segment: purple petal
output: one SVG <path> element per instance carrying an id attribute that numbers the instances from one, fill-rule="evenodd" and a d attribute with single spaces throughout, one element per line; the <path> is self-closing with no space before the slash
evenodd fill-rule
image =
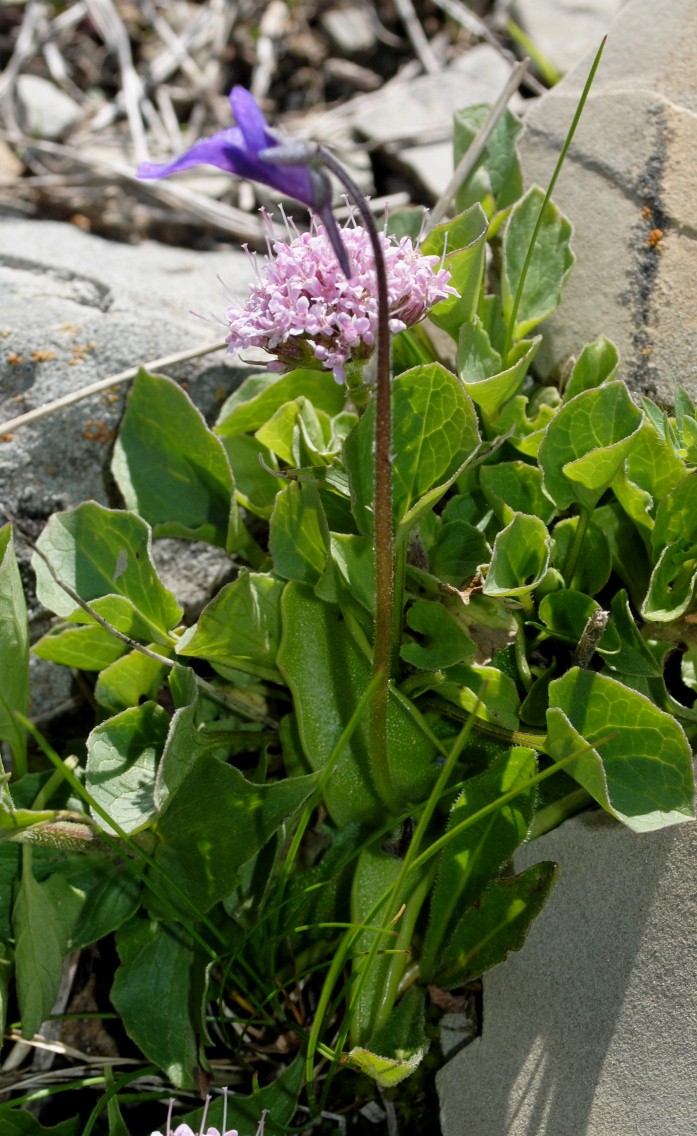
<path id="1" fill-rule="evenodd" d="M 235 86 L 230 93 L 229 98 L 235 120 L 244 138 L 244 146 L 255 153 L 273 144 L 273 137 L 268 130 L 268 125 L 260 108 L 251 93 L 241 86 Z"/>
<path id="2" fill-rule="evenodd" d="M 197 165 L 210 164 L 231 173 L 239 174 L 237 155 L 243 153 L 244 141 L 241 132 L 238 128 L 231 128 L 197 142 L 187 151 L 171 162 L 162 164 L 150 163 L 141 163 L 138 168 L 137 177 L 145 179 L 152 179 L 166 176 Z"/>

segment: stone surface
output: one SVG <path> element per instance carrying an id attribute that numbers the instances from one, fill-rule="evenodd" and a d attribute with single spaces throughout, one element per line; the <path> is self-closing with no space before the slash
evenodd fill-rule
<path id="1" fill-rule="evenodd" d="M 632 0 L 613 23 L 600 69 L 553 197 L 574 224 L 577 263 L 566 287 L 561 307 L 544 327 L 548 335 L 536 362 L 543 374 L 551 372 L 602 332 L 617 342 L 622 358 L 621 374 L 632 388 L 670 405 L 677 383 L 697 397 L 697 306 L 694 293 L 697 276 L 697 178 L 694 167 L 697 150 L 697 7 L 692 0 L 674 0 L 657 15 L 654 0 Z M 529 110 L 521 153 L 527 182 L 547 185 L 592 61 L 589 56 L 564 81 Z"/>
<path id="2" fill-rule="evenodd" d="M 480 45 L 462 55 L 454 64 L 437 74 L 422 75 L 408 84 L 400 83 L 360 99 L 353 123 L 359 137 L 383 145 L 403 139 L 425 140 L 417 145 L 401 144 L 394 147 L 391 160 L 395 166 L 408 174 L 431 200 L 435 200 L 444 189 L 453 171 L 453 159 L 451 135 L 453 114 L 458 109 L 480 103 L 492 103 L 499 96 L 510 74 L 510 65 L 493 47 Z"/>
<path id="3" fill-rule="evenodd" d="M 80 120 L 83 113 L 81 107 L 55 84 L 39 76 L 28 74 L 22 74 L 17 78 L 16 87 L 17 109 L 18 118 L 24 132 L 31 137 L 57 141 L 65 137 Z"/>
<path id="4" fill-rule="evenodd" d="M 504 7 L 508 15 L 519 25 L 546 60 L 563 73 L 574 67 L 589 51 L 597 49 L 613 18 L 620 10 L 626 0 L 511 0 Z"/>
<path id="5" fill-rule="evenodd" d="M 546 858 L 560 862 L 560 877 L 546 908 L 533 926 L 522 951 L 484 977 L 483 1035 L 455 1056 L 438 1075 L 443 1136 L 694 1136 L 697 1107 L 697 875 L 697 824 L 688 824 L 646 835 L 633 834 L 597 810 L 580 815 L 524 849 L 516 859 L 517 870 Z"/>
<path id="6" fill-rule="evenodd" d="M 335 50 L 344 55 L 351 56 L 355 54 L 368 53 L 374 49 L 376 43 L 375 26 L 368 5 L 357 4 L 354 6 L 341 8 L 337 7 L 330 8 L 321 14 L 320 21 L 323 29 L 330 39 Z"/>

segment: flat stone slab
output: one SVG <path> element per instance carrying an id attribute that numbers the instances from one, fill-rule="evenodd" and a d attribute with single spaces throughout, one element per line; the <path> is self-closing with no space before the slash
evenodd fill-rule
<path id="1" fill-rule="evenodd" d="M 545 909 L 532 927 L 523 949 L 484 977 L 482 1035 L 453 1058 L 438 1075 L 443 1136 L 694 1136 L 697 1110 L 697 824 L 690 823 L 642 836 L 632 833 L 599 811 L 591 810 L 525 847 L 516 857 L 516 871 L 545 859 L 560 863 L 560 877 Z"/>
<path id="2" fill-rule="evenodd" d="M 551 374 L 602 332 L 615 341 L 622 357 L 621 375 L 633 390 L 671 405 L 677 383 L 697 398 L 697 304 L 694 299 L 697 276 L 697 161 L 697 7 L 692 0 L 672 0 L 658 12 L 652 0 L 631 0 L 613 23 L 597 76 L 553 198 L 574 224 L 577 261 L 559 308 L 543 328 L 548 333 L 536 362 L 543 374 Z M 547 186 L 592 62 L 591 55 L 528 112 L 521 148 L 526 182 Z"/>
<path id="3" fill-rule="evenodd" d="M 573 68 L 589 51 L 597 49 L 613 18 L 620 10 L 626 0 L 510 0 L 508 10 L 511 17 L 520 26 L 543 56 L 561 72 L 566 72 Z"/>

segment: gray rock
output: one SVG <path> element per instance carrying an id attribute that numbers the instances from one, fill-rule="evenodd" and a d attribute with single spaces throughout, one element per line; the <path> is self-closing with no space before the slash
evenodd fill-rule
<path id="1" fill-rule="evenodd" d="M 358 108 L 354 118 L 354 126 L 359 136 L 373 143 L 390 146 L 392 164 L 412 177 L 428 197 L 435 200 L 444 189 L 453 171 L 452 134 L 452 119 L 455 111 L 471 105 L 494 102 L 505 85 L 510 73 L 510 65 L 492 46 L 480 45 L 463 55 L 456 63 L 437 74 L 423 75 L 408 83 L 395 83 L 376 93 L 357 100 Z M 405 138 L 418 144 L 403 144 L 399 141 Z"/>
<path id="2" fill-rule="evenodd" d="M 573 67 L 591 50 L 596 50 L 615 16 L 626 0 L 512 0 L 507 6 L 509 15 L 522 29 L 541 53 L 558 71 L 567 72 Z"/>
<path id="3" fill-rule="evenodd" d="M 19 123 L 27 136 L 53 141 L 57 141 L 66 136 L 82 117 L 82 110 L 78 103 L 50 81 L 32 74 L 23 74 L 18 77 L 16 85 L 17 112 Z"/>
<path id="4" fill-rule="evenodd" d="M 677 383 L 697 397 L 697 306 L 694 301 L 697 260 L 694 219 L 697 214 L 697 89 L 693 83 L 697 64 L 697 9 L 692 0 L 676 0 L 662 9 L 658 20 L 653 0 L 632 0 L 614 22 L 591 95 L 555 192 L 555 201 L 574 223 L 577 260 L 559 309 L 545 327 L 547 337 L 535 364 L 547 375 L 602 332 L 617 342 L 623 361 L 621 374 L 633 389 L 671 404 Z M 526 182 L 547 185 L 592 61 L 589 57 L 529 111 L 522 145 Z"/>
<path id="5" fill-rule="evenodd" d="M 697 923 L 697 825 L 687 824 L 645 835 L 633 834 L 598 811 L 581 815 L 525 848 L 516 858 L 516 870 L 547 858 L 560 863 L 560 877 L 545 910 L 534 924 L 522 951 L 484 977 L 483 1032 L 470 1046 L 456 1055 L 437 1076 L 444 1136 L 694 1136 L 697 1107 L 697 954 L 694 934 Z"/>
<path id="6" fill-rule="evenodd" d="M 12 219 L 0 220 L 0 292 L 4 298 L 0 327 L 0 423 L 130 366 L 223 338 L 223 328 L 193 317 L 191 310 L 222 316 L 227 302 L 226 290 L 244 298 L 252 270 L 241 249 L 203 253 L 146 243 L 139 246 L 113 243 L 88 234 L 68 224 Z M 70 507 L 90 497 L 116 507 L 121 504 L 109 471 L 112 446 L 128 387 L 126 383 L 12 431 L 0 430 L 0 499 L 35 536 L 53 511 Z M 171 376 L 186 385 L 198 406 L 210 419 L 246 371 L 239 363 L 221 352 L 164 369 Z M 219 558 L 179 550 L 178 559 L 188 561 L 182 599 L 194 612 L 220 568 Z M 36 664 L 33 707 L 45 712 L 66 702 L 66 671 L 49 663 Z M 33 596 L 33 575 L 28 569 L 29 550 L 18 541 L 34 637 L 47 630 L 48 621 Z M 172 578 L 177 574 L 170 541 L 163 554 Z"/>

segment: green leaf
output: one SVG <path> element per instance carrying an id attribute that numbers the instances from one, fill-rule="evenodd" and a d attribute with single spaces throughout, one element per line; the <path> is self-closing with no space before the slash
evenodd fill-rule
<path id="1" fill-rule="evenodd" d="M 10 1112 L 3 1110 L 2 1115 L 2 1122 L 3 1136 L 79 1136 L 82 1129 L 82 1120 L 78 1117 L 66 1120 L 49 1127 L 43 1126 L 32 1113 L 14 1110 Z"/>
<path id="2" fill-rule="evenodd" d="M 122 864 L 117 866 L 113 857 L 91 855 L 87 857 L 73 857 L 62 860 L 53 867 L 52 876 L 61 876 L 73 893 L 82 900 L 82 906 L 67 944 L 69 950 L 81 949 L 106 937 L 134 915 L 140 903 L 142 885 L 135 873 Z"/>
<path id="3" fill-rule="evenodd" d="M 671 716 L 659 709 L 647 698 L 612 678 L 573 667 L 561 678 L 550 683 L 550 708 L 547 713 L 548 730 L 546 751 L 555 762 L 573 756 L 565 768 L 605 809 L 635 831 L 649 831 L 692 818 L 694 789 L 691 752 L 682 728 Z"/>
<path id="4" fill-rule="evenodd" d="M 163 708 L 151 701 L 126 710 L 96 727 L 87 738 L 86 787 L 94 799 L 122 829 L 129 833 L 135 832 L 147 825 L 154 813 L 154 783 L 157 764 L 164 746 L 170 719 Z M 117 832 L 95 813 L 94 820 L 107 831 Z"/>
<path id="5" fill-rule="evenodd" d="M 534 813 L 535 789 L 529 783 L 537 771 L 536 756 L 530 748 L 514 747 L 505 753 L 484 773 L 466 783 L 451 812 L 447 831 L 454 833 L 439 856 L 438 876 L 432 895 L 429 923 L 422 952 L 421 973 L 426 982 L 432 982 L 439 967 L 439 957 L 442 945 L 453 932 L 462 911 L 471 907 L 526 837 Z M 457 833 L 457 826 L 517 787 L 521 790 L 514 798 Z"/>
<path id="6" fill-rule="evenodd" d="M 214 666 L 235 669 L 277 682 L 276 655 L 281 631 L 279 605 L 284 583 L 269 575 L 241 571 L 237 579 L 224 587 L 204 610 L 195 626 L 184 633 L 177 645 L 177 652 L 182 655 L 207 659 Z"/>
<path id="7" fill-rule="evenodd" d="M 489 563 L 491 551 L 481 531 L 466 521 L 451 520 L 442 525 L 435 544 L 428 554 L 431 572 L 440 580 L 457 587 L 470 580 L 476 573 L 480 565 Z"/>
<path id="8" fill-rule="evenodd" d="M 574 365 L 568 380 L 564 387 L 563 396 L 565 403 L 582 392 L 598 387 L 614 378 L 619 364 L 619 354 L 615 345 L 603 336 L 599 336 L 593 343 L 586 345 Z"/>
<path id="9" fill-rule="evenodd" d="M 112 470 L 128 508 L 136 511 L 152 526 L 155 537 L 177 537 L 204 541 L 224 548 L 235 546 L 228 537 L 236 528 L 233 476 L 223 445 L 207 426 L 203 417 L 180 386 L 164 376 L 150 374 L 141 368 L 132 388 L 114 450 Z"/>
<path id="10" fill-rule="evenodd" d="M 127 645 L 104 628 L 94 623 L 79 625 L 64 622 L 50 629 L 32 648 L 32 652 L 41 658 L 78 669 L 100 671 L 115 661 L 128 650 Z"/>
<path id="11" fill-rule="evenodd" d="M 387 1020 L 371 1038 L 368 1047 L 353 1047 L 345 1060 L 348 1066 L 371 1077 L 381 1088 L 388 1088 L 398 1084 L 413 1073 L 423 1059 L 429 1048 L 425 1027 L 425 992 L 412 985 L 392 1010 Z"/>
<path id="12" fill-rule="evenodd" d="M 111 714 L 117 714 L 144 701 L 154 701 L 164 678 L 167 668 L 155 660 L 136 651 L 132 651 L 103 669 L 97 680 L 94 692 L 96 701 Z"/>
<path id="13" fill-rule="evenodd" d="M 513 340 L 521 339 L 556 309 L 560 300 L 562 288 L 573 264 L 574 257 L 570 249 L 571 225 L 550 200 L 544 207 L 543 218 L 529 265 L 513 331 Z M 513 308 L 525 261 L 545 196 L 540 187 L 533 187 L 513 206 L 504 230 L 502 252 L 501 296 L 504 318 L 508 324 L 513 317 Z"/>
<path id="14" fill-rule="evenodd" d="M 587 508 L 592 508 L 612 482 L 630 452 L 643 421 L 643 415 L 632 401 L 625 384 L 618 380 L 585 392 L 562 406 L 547 428 L 539 450 L 539 463 L 543 470 L 545 490 L 561 509 L 577 502 Z"/>
<path id="15" fill-rule="evenodd" d="M 556 506 L 544 491 L 541 469 L 537 466 L 518 460 L 482 466 L 480 473 L 480 484 L 487 501 L 494 510 L 500 522 L 506 526 L 512 521 L 515 513 L 526 513 L 538 517 L 548 526 L 556 512 Z"/>
<path id="16" fill-rule="evenodd" d="M 567 581 L 569 588 L 591 596 L 596 594 L 607 584 L 612 568 L 611 548 L 605 531 L 593 520 L 589 524 L 583 537 L 581 552 L 574 571 L 572 579 Z M 578 515 L 564 519 L 556 524 L 552 532 L 552 564 L 562 572 L 565 566 L 570 547 L 574 539 L 580 521 Z"/>
<path id="17" fill-rule="evenodd" d="M 59 990 L 64 956 L 82 906 L 82 897 L 74 891 L 61 876 L 54 875 L 39 884 L 31 871 L 31 859 L 25 848 L 24 867 L 14 907 L 13 920 L 16 940 L 15 953 L 16 980 L 23 1037 L 32 1038 L 52 1010 Z"/>
<path id="18" fill-rule="evenodd" d="M 255 515 L 267 519 L 271 516 L 277 491 L 284 486 L 285 481 L 269 473 L 269 468 L 277 468 L 276 456 L 254 437 L 244 434 L 224 435 L 223 442 L 233 473 L 237 499 L 244 508 Z"/>
<path id="19" fill-rule="evenodd" d="M 371 537 L 342 533 L 330 533 L 330 547 L 332 566 L 351 594 L 366 610 L 373 614 L 375 610 L 375 561 L 373 541 Z M 330 602 L 341 602 L 341 596 L 336 590 L 330 595 L 330 579 L 323 579 L 316 590 L 316 594 L 321 598 Z"/>
<path id="20" fill-rule="evenodd" d="M 256 439 L 292 467 L 308 464 L 315 464 L 314 455 L 323 453 L 330 434 L 329 418 L 322 412 L 317 411 L 311 402 L 300 395 L 281 406 L 255 433 Z M 304 428 L 307 443 L 304 461 L 299 452 L 300 433 L 301 427 Z"/>
<path id="21" fill-rule="evenodd" d="M 642 615 L 647 619 L 664 622 L 676 619 L 690 608 L 697 583 L 697 472 L 693 472 L 681 481 L 676 488 L 661 500 L 657 508 L 655 525 L 651 538 L 653 553 L 657 560 L 650 579 L 647 595 L 642 606 Z"/>
<path id="22" fill-rule="evenodd" d="M 576 590 L 561 589 L 543 597 L 539 605 L 538 612 L 540 620 L 555 638 L 576 646 L 581 637 L 590 617 L 600 609 L 600 605 L 591 597 Z"/>
<path id="23" fill-rule="evenodd" d="M 474 408 L 456 377 L 438 363 L 406 371 L 393 381 L 393 514 L 398 527 L 397 542 L 404 540 L 423 509 L 431 507 L 453 482 L 475 451 L 480 442 Z M 371 400 L 357 427 L 348 438 L 345 447 L 345 458 L 350 476 L 354 514 L 362 533 L 371 534 L 373 525 L 375 401 Z"/>
<path id="24" fill-rule="evenodd" d="M 443 257 L 443 264 L 451 273 L 450 284 L 457 292 L 438 303 L 429 311 L 429 319 L 457 340 L 461 325 L 473 318 L 478 308 L 484 273 L 486 257 L 487 218 L 480 205 L 476 203 L 464 213 L 434 228 L 422 242 L 422 254 Z"/>
<path id="25" fill-rule="evenodd" d="M 351 1038 L 357 1042 L 364 1042 L 374 1035 L 376 1018 L 380 1015 L 392 968 L 396 966 L 402 973 L 406 966 L 406 959 L 392 953 L 395 948 L 395 929 L 390 925 L 382 935 L 377 931 L 386 915 L 385 900 L 398 880 L 402 867 L 402 859 L 373 846 L 362 849 L 356 862 L 351 885 L 351 921 L 357 927 L 368 921 L 369 926 L 362 929 L 353 946 L 353 967 L 362 984 L 359 994 L 351 998 Z M 377 936 L 378 940 L 377 952 L 371 960 L 368 975 L 363 975 L 366 960 Z"/>
<path id="26" fill-rule="evenodd" d="M 420 669 L 431 670 L 448 667 L 460 662 L 472 661 L 475 651 L 474 643 L 462 626 L 442 603 L 418 598 L 408 608 L 406 618 L 407 627 L 422 636 L 422 641 L 405 641 L 399 653 L 405 661 Z"/>
<path id="27" fill-rule="evenodd" d="M 7 525 L 0 529 L 0 738 L 8 743 L 11 749 L 18 773 L 26 768 L 26 738 L 25 731 L 14 715 L 14 711 L 27 714 L 29 682 L 27 610 L 13 546 L 11 527 Z"/>
<path id="28" fill-rule="evenodd" d="M 160 842 L 155 854 L 155 861 L 203 911 L 207 910 L 235 887 L 237 870 L 255 855 L 288 818 L 301 806 L 314 789 L 317 779 L 313 776 L 290 778 L 267 785 L 259 785 L 246 780 L 240 771 L 205 753 L 194 764 L 168 799 L 157 825 Z M 172 900 L 181 905 L 181 896 L 172 891 Z"/>
<path id="29" fill-rule="evenodd" d="M 263 376 L 269 383 L 260 384 L 256 375 L 253 390 L 262 386 L 251 398 L 245 390 L 249 379 L 223 406 L 215 431 L 219 435 L 223 437 L 256 431 L 290 400 L 304 397 L 317 409 L 331 417 L 344 410 L 345 394 L 344 387 L 336 383 L 326 371 L 298 369 L 281 376 Z"/>
<path id="30" fill-rule="evenodd" d="M 613 483 L 613 489 L 619 501 L 638 527 L 648 536 L 653 530 L 657 505 L 686 477 L 687 469 L 671 441 L 659 432 L 650 420 L 646 419 L 636 437 L 630 450 L 624 467 L 618 474 Z"/>
<path id="31" fill-rule="evenodd" d="M 516 685 L 512 678 L 495 666 L 477 665 L 452 666 L 447 672 L 446 681 L 438 684 L 435 688 L 440 695 L 467 713 L 474 713 L 478 719 L 498 725 L 507 730 L 518 729 L 519 697 Z M 491 633 L 494 646 L 506 646 L 509 640 L 507 630 L 492 623 Z M 476 628 L 471 627 L 472 638 L 476 637 Z M 504 642 L 497 643 L 496 631 Z M 514 618 L 508 615 L 508 620 Z"/>
<path id="32" fill-rule="evenodd" d="M 37 543 L 60 579 L 73 588 L 84 600 L 94 601 L 102 597 L 135 614 L 150 640 L 162 644 L 170 643 L 169 631 L 181 620 L 182 609 L 157 576 L 151 553 L 151 532 L 146 522 L 132 513 L 107 509 L 94 502 L 86 502 L 72 510 L 52 515 Z M 34 554 L 32 562 L 37 578 L 37 596 L 45 607 L 63 617 L 69 617 L 78 606 L 53 579 L 39 556 Z M 95 604 L 100 613 L 112 623 L 111 608 L 104 609 Z M 80 622 L 90 621 L 81 611 Z"/>
<path id="33" fill-rule="evenodd" d="M 505 960 L 508 953 L 522 948 L 530 926 L 545 904 L 556 878 L 557 866 L 550 862 L 543 862 L 527 869 L 518 875 L 493 881 L 482 894 L 480 902 L 464 914 L 441 955 L 434 981 L 437 986 L 450 990 L 471 981 Z"/>
<path id="34" fill-rule="evenodd" d="M 199 1065 L 197 1039 L 203 1031 L 201 1010 L 204 990 L 204 967 L 198 951 L 181 925 L 172 926 L 138 917 L 117 930 L 116 943 L 121 961 L 111 991 L 111 1000 L 128 1034 L 148 1060 L 156 1064 L 178 1088 L 193 1089 Z"/>
<path id="35" fill-rule="evenodd" d="M 504 404 L 516 395 L 521 388 L 541 342 L 540 336 L 530 340 L 525 339 L 513 346 L 508 357 L 508 366 L 503 369 L 500 354 L 492 348 L 487 333 L 477 317 L 472 322 L 461 325 L 456 360 L 456 369 L 465 389 L 487 418 L 495 416 Z"/>
<path id="36" fill-rule="evenodd" d="M 282 599 L 283 635 L 278 654 L 278 664 L 292 693 L 303 750 L 312 769 L 323 769 L 344 729 L 348 724 L 370 679 L 370 661 L 358 648 L 337 607 L 318 600 L 307 588 L 289 583 Z M 354 820 L 377 818 L 384 815 L 384 810 L 372 785 L 369 772 L 368 721 L 364 719 L 354 733 L 325 789 L 326 804 L 335 822 L 342 826 Z M 391 777 L 397 796 L 404 801 L 422 799 L 435 778 L 434 750 L 397 698 L 392 695 L 388 705 L 388 758 Z"/>
<path id="37" fill-rule="evenodd" d="M 496 431 L 499 436 L 506 435 L 514 447 L 520 452 L 531 457 L 537 457 L 545 430 L 554 417 L 561 403 L 561 397 L 556 387 L 536 387 L 530 396 L 524 395 L 517 395 L 504 405 L 496 421 Z"/>
<path id="38" fill-rule="evenodd" d="M 518 117 L 507 109 L 498 120 L 474 169 L 458 192 L 456 199 L 456 208 L 461 211 L 475 202 L 480 202 L 488 218 L 511 205 L 523 195 L 523 178 L 515 144 L 523 127 Z M 476 135 L 488 116 L 491 108 L 484 103 L 456 111 L 454 118 L 454 162 L 456 166 L 473 141 Z"/>
<path id="39" fill-rule="evenodd" d="M 614 597 L 611 605 L 612 621 L 598 647 L 598 651 L 610 669 L 625 675 L 637 675 L 657 678 L 662 676 L 663 668 L 636 626 L 630 609 L 626 591 L 622 589 Z M 608 633 L 614 631 L 613 641 Z"/>
<path id="40" fill-rule="evenodd" d="M 317 583 L 326 566 L 329 542 L 329 532 L 319 492 L 316 486 L 291 482 L 278 493 L 270 524 L 269 547 L 273 560 L 275 573 L 283 578 L 311 585 Z"/>
<path id="41" fill-rule="evenodd" d="M 496 535 L 491 560 L 483 587 L 484 594 L 492 596 L 512 596 L 525 594 L 535 589 L 543 579 L 549 566 L 550 556 L 550 540 L 546 525 L 540 518 L 517 512 L 510 523 Z"/>

